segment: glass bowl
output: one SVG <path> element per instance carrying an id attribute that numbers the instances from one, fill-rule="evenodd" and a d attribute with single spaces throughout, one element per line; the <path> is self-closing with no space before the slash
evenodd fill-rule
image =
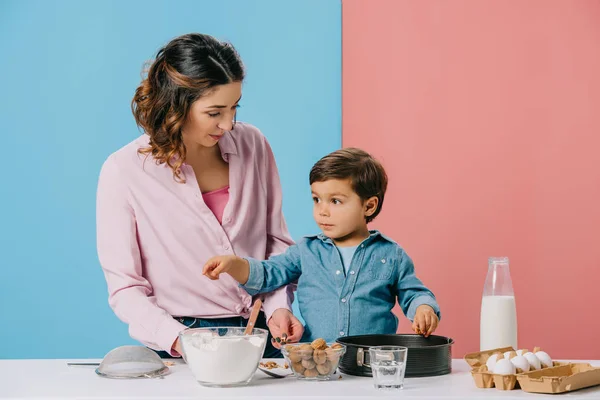
<path id="1" fill-rule="evenodd" d="M 336 371 L 341 357 L 345 353 L 346 349 L 344 346 L 338 343 L 332 344 L 327 344 L 327 347 L 323 349 L 314 349 L 310 343 L 296 343 L 284 345 L 281 350 L 294 375 L 297 379 L 308 380 L 316 380 L 321 381 L 326 380 L 330 380 Z"/>
<path id="2" fill-rule="evenodd" d="M 255 327 L 249 335 L 244 335 L 245 328 L 235 327 L 211 327 L 209 328 L 195 328 L 182 331 L 179 335 L 184 360 L 188 365 L 197 381 L 204 386 L 215 387 L 225 387 L 242 386 L 249 383 L 257 369 L 265 348 L 269 331 Z"/>

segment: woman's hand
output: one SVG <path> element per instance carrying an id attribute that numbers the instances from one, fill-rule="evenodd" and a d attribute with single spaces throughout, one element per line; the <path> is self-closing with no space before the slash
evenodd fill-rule
<path id="1" fill-rule="evenodd" d="M 273 338 L 281 338 L 283 334 L 287 335 L 287 342 L 298 342 L 301 338 L 304 331 L 304 327 L 300 321 L 288 310 L 284 308 L 280 308 L 274 312 L 269 320 L 268 325 L 270 331 Z M 272 343 L 275 348 L 281 348 L 281 344 L 272 339 Z"/>
<path id="2" fill-rule="evenodd" d="M 183 355 L 182 349 L 181 346 L 180 338 L 178 337 L 174 342 L 171 350 L 181 356 Z"/>

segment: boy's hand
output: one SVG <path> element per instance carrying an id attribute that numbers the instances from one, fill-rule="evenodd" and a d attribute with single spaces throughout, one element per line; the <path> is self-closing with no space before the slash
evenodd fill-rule
<path id="1" fill-rule="evenodd" d="M 247 260 L 233 255 L 228 255 L 224 256 L 218 256 L 210 258 L 203 267 L 203 274 L 212 280 L 218 280 L 221 273 L 227 273 L 233 277 L 237 281 L 242 284 L 244 284 L 248 281 L 249 275 L 249 264 Z"/>
<path id="2" fill-rule="evenodd" d="M 435 331 L 438 325 L 439 320 L 435 312 L 431 306 L 423 304 L 418 307 L 417 308 L 416 312 L 412 326 L 413 331 L 418 334 L 422 334 L 423 336 L 427 337 Z"/>

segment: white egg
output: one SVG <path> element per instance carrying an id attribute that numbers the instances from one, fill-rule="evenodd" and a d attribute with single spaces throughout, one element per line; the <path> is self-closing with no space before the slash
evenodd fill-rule
<path id="1" fill-rule="evenodd" d="M 493 373 L 495 374 L 504 375 L 509 375 L 514 374 L 516 373 L 516 369 L 515 365 L 510 361 L 512 360 L 505 359 L 501 359 L 495 364 Z"/>
<path id="2" fill-rule="evenodd" d="M 505 359 L 509 359 L 510 357 L 511 351 L 508 351 L 504 353 L 504 357 Z"/>
<path id="3" fill-rule="evenodd" d="M 492 355 L 491 355 L 486 362 L 486 366 L 487 366 L 489 372 L 493 372 L 494 368 L 495 365 L 498 360 L 498 358 L 499 354 L 497 353 Z"/>
<path id="4" fill-rule="evenodd" d="M 541 365 L 540 361 L 533 352 L 528 352 L 523 355 L 528 361 L 530 365 L 532 370 L 537 370 L 541 369 Z"/>
<path id="5" fill-rule="evenodd" d="M 535 355 L 539 360 L 540 361 L 542 366 L 545 367 L 552 367 L 553 363 L 551 358 L 546 352 L 542 351 L 539 351 L 535 353 Z"/>
<path id="6" fill-rule="evenodd" d="M 527 350 L 525 349 L 520 349 L 516 351 L 517 355 L 521 356 L 524 355 L 525 352 L 526 354 Z"/>
<path id="7" fill-rule="evenodd" d="M 522 372 L 527 372 L 530 370 L 530 366 L 529 361 L 525 357 L 521 355 L 517 355 L 511 359 L 510 360 L 516 368 L 522 370 Z"/>

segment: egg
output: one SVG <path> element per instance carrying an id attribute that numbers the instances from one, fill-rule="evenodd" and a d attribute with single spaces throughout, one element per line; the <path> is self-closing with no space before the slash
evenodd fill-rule
<path id="1" fill-rule="evenodd" d="M 501 359 L 495 364 L 493 373 L 495 374 L 504 375 L 511 375 L 516 373 L 516 369 L 515 365 L 510 361 L 512 360 L 505 359 Z"/>
<path id="2" fill-rule="evenodd" d="M 540 361 L 536 356 L 534 353 L 528 352 L 523 355 L 528 361 L 532 370 L 537 370 L 541 369 L 541 365 Z"/>
<path id="3" fill-rule="evenodd" d="M 534 353 L 535 355 L 539 360 L 541 364 L 544 368 L 553 366 L 553 363 L 551 358 L 546 352 L 542 351 L 537 351 L 539 352 Z"/>
<path id="4" fill-rule="evenodd" d="M 510 359 L 510 356 L 512 351 L 508 351 L 504 353 L 504 358 L 506 359 Z"/>
<path id="5" fill-rule="evenodd" d="M 521 355 L 518 355 L 510 359 L 510 360 L 513 364 L 519 373 L 526 372 L 530 371 L 530 366 L 529 361 L 525 357 Z"/>
<path id="6" fill-rule="evenodd" d="M 526 349 L 520 349 L 516 351 L 517 355 L 520 355 L 521 356 L 528 352 L 528 350 Z"/>
<path id="7" fill-rule="evenodd" d="M 486 364 L 488 371 L 492 372 L 494 369 L 495 364 L 497 363 L 498 359 L 501 355 L 500 353 L 496 353 L 492 355 L 491 355 L 486 362 Z"/>

